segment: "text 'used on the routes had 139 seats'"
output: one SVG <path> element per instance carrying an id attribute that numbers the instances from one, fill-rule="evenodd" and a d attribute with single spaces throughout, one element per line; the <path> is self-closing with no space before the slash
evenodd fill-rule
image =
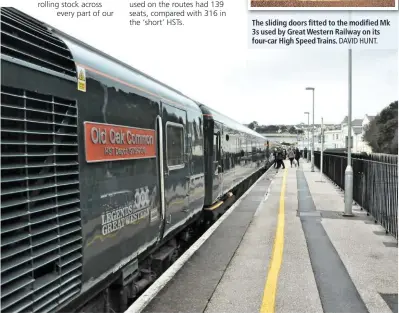
<path id="1" fill-rule="evenodd" d="M 397 47 L 397 41 L 392 43 L 392 32 L 396 32 L 391 20 L 386 18 L 382 19 L 355 19 L 351 20 L 335 19 L 269 19 L 251 18 L 251 28 L 250 45 L 252 48 L 257 47 L 269 48 L 276 47 L 294 47 L 325 46 L 329 47 L 334 46 L 354 46 L 387 48 L 387 44 L 390 47 Z"/>
<path id="2" fill-rule="evenodd" d="M 132 2 L 129 5 L 129 26 L 183 26 L 187 20 L 202 18 L 222 18 L 227 16 L 226 1 L 204 0 L 185 1 L 183 0 L 161 0 L 157 1 L 146 0 L 142 1 Z"/>

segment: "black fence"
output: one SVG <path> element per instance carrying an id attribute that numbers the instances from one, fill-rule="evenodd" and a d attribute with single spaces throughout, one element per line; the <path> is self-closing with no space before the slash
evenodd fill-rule
<path id="1" fill-rule="evenodd" d="M 353 186 L 353 200 L 365 210 L 392 235 L 398 240 L 397 214 L 398 210 L 398 155 L 376 154 L 352 154 L 352 164 L 354 177 Z M 345 171 L 347 164 L 347 156 L 343 153 L 329 153 L 323 153 L 323 173 L 327 176 L 337 185 L 344 190 L 345 186 Z M 319 151 L 314 151 L 315 166 L 320 168 L 321 154 Z"/>

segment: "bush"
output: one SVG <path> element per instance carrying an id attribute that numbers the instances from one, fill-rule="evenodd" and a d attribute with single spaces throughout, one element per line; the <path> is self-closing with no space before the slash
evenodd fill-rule
<path id="1" fill-rule="evenodd" d="M 364 139 L 368 143 L 372 149 L 374 153 L 379 153 L 398 154 L 398 101 L 395 101 L 385 108 L 376 116 L 374 120 L 370 122 L 365 132 Z"/>

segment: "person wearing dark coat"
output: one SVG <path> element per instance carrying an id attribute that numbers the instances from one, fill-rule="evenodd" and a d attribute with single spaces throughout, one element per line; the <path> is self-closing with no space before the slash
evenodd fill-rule
<path id="1" fill-rule="evenodd" d="M 276 148 L 273 152 L 273 158 L 274 156 L 273 160 L 273 164 L 274 168 L 277 168 L 277 151 Z"/>
<path id="2" fill-rule="evenodd" d="M 284 170 L 285 168 L 285 166 L 283 160 L 284 156 L 283 158 L 283 150 L 282 152 L 281 150 L 277 152 L 277 171 L 281 166 Z"/>
<path id="3" fill-rule="evenodd" d="M 298 148 L 296 148 L 295 151 L 295 159 L 298 166 L 299 167 L 300 152 Z"/>
<path id="4" fill-rule="evenodd" d="M 293 149 L 289 149 L 288 153 L 288 157 L 290 161 L 291 168 L 292 168 L 294 157 L 295 159 L 295 150 Z M 296 164 L 295 165 L 296 167 Z"/>

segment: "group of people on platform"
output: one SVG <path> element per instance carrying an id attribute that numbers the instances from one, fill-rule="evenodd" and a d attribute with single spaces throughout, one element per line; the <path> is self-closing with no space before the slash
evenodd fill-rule
<path id="1" fill-rule="evenodd" d="M 284 161 L 287 157 L 290 161 L 291 168 L 292 168 L 294 164 L 295 168 L 297 165 L 299 168 L 299 160 L 301 156 L 301 153 L 298 148 L 288 148 L 288 153 L 286 149 L 275 149 L 273 153 L 274 157 L 274 167 L 278 170 L 281 166 L 284 170 L 285 168 Z"/>

